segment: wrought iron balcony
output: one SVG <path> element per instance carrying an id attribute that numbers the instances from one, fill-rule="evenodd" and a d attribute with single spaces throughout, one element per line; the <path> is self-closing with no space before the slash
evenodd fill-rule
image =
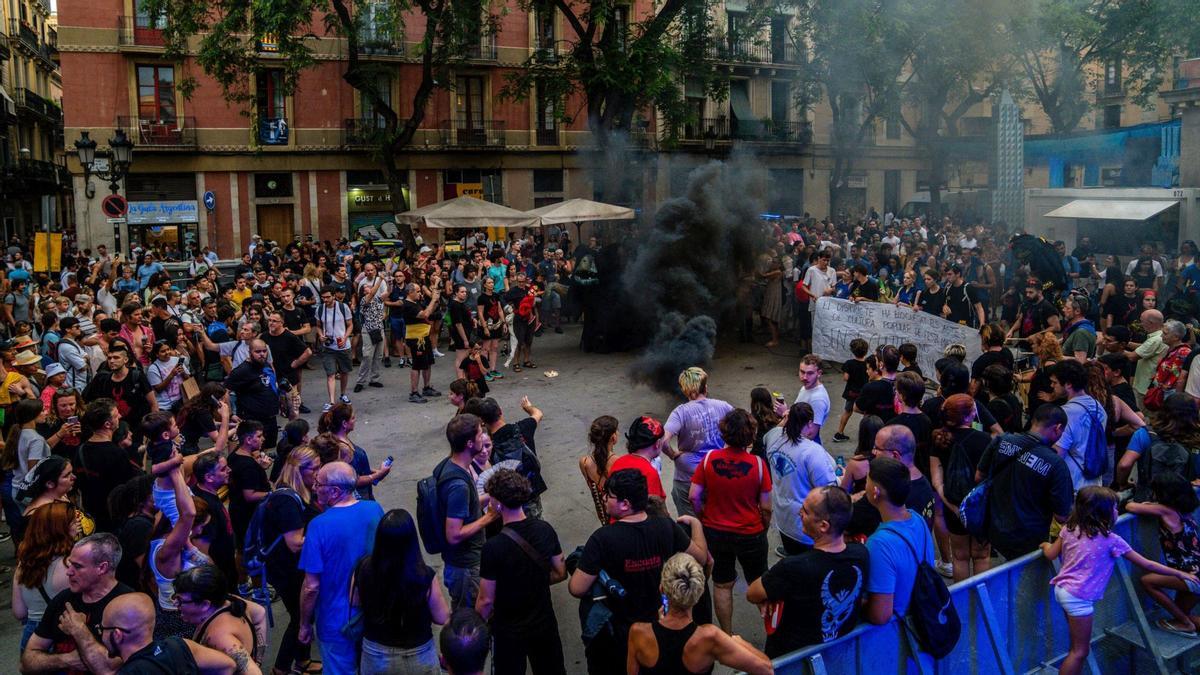
<path id="1" fill-rule="evenodd" d="M 11 54 L 10 39 L 8 35 L 3 32 L 4 28 L 2 22 L 0 22 L 0 60 L 7 60 L 11 59 Z"/>
<path id="2" fill-rule="evenodd" d="M 258 134 L 259 142 L 264 145 L 288 145 L 290 136 L 290 130 L 288 122 L 286 118 L 280 117 L 274 118 L 259 118 L 259 130 Z"/>
<path id="3" fill-rule="evenodd" d="M 19 45 L 30 51 L 32 55 L 37 55 L 40 51 L 40 42 L 38 34 L 31 25 L 17 18 L 12 18 L 10 21 L 9 35 L 17 41 Z"/>
<path id="4" fill-rule="evenodd" d="M 442 134 L 442 145 L 447 146 L 482 148 L 505 148 L 505 131 L 506 123 L 501 120 L 471 120 L 459 118 L 442 120 L 439 126 Z"/>
<path id="5" fill-rule="evenodd" d="M 777 122 L 771 119 L 734 120 L 726 117 L 700 119 L 696 122 L 683 125 L 681 140 L 690 142 L 703 141 L 710 135 L 717 142 L 744 141 L 794 145 L 806 145 L 811 143 L 811 124 L 807 122 Z"/>
<path id="6" fill-rule="evenodd" d="M 558 128 L 538 128 L 536 131 L 536 144 L 540 146 L 555 146 L 559 145 L 558 135 Z"/>
<path id="7" fill-rule="evenodd" d="M 62 111 L 51 102 L 32 91 L 24 88 L 19 88 L 14 91 L 14 100 L 16 104 L 18 113 L 32 116 L 46 122 L 52 123 L 61 122 L 62 118 Z"/>
<path id="8" fill-rule="evenodd" d="M 161 30 L 166 20 L 160 17 L 140 16 L 120 16 L 118 22 L 119 44 L 123 46 L 138 46 L 165 47 L 165 39 Z"/>
<path id="9" fill-rule="evenodd" d="M 121 116 L 117 118 L 117 127 L 124 130 L 139 148 L 197 148 L 196 123 L 195 117 L 180 117 L 170 120 L 161 120 L 138 117 Z"/>
<path id="10" fill-rule="evenodd" d="M 406 52 L 404 44 L 395 36 L 384 30 L 377 30 L 372 27 L 366 27 L 359 31 L 358 40 L 359 55 L 404 55 Z"/>
<path id="11" fill-rule="evenodd" d="M 465 53 L 466 58 L 476 60 L 497 60 L 498 56 L 497 46 L 493 35 L 489 35 L 481 38 L 478 44 L 468 46 Z"/>
<path id="12" fill-rule="evenodd" d="M 352 118 L 344 120 L 345 140 L 345 145 L 349 147 L 372 147 L 378 145 L 382 138 L 385 131 L 385 124 L 382 119 L 375 117 L 367 118 Z"/>

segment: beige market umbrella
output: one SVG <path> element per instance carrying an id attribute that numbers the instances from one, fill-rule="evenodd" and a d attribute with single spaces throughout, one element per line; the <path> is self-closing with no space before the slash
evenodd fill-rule
<path id="1" fill-rule="evenodd" d="M 539 217 L 544 225 L 564 223 L 609 220 L 630 220 L 635 218 L 635 211 L 631 208 L 584 199 L 575 198 L 526 211 L 527 215 Z"/>
<path id="2" fill-rule="evenodd" d="M 425 206 L 396 215 L 396 221 L 416 225 L 423 224 L 431 228 L 461 228 L 482 229 L 490 227 L 535 227 L 541 224 L 540 219 L 536 216 L 487 201 L 465 196 L 459 197 Z"/>

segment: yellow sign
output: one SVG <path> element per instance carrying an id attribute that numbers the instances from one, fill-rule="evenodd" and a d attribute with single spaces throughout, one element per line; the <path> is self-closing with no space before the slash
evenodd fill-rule
<path id="1" fill-rule="evenodd" d="M 33 263 L 35 272 L 58 272 L 61 266 L 62 246 L 63 235 L 58 233 L 37 232 L 35 236 L 34 259 Z"/>
<path id="2" fill-rule="evenodd" d="M 483 183 L 458 183 L 456 186 L 458 196 L 464 196 L 482 200 L 484 199 L 483 188 Z M 500 227 L 488 227 L 487 232 L 489 240 L 494 241 L 500 241 L 506 239 L 506 228 Z"/>

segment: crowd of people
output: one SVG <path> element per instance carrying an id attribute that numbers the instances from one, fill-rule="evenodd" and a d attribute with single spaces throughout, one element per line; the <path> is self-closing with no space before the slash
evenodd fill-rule
<path id="1" fill-rule="evenodd" d="M 1192 481 L 1200 477 L 1200 375 L 1188 313 L 1200 274 L 1191 253 L 1161 261 L 1150 244 L 1127 269 L 1111 256 L 1100 266 L 1085 239 L 1070 256 L 1058 247 L 1068 287 L 1051 289 L 1003 247 L 1000 231 L 888 217 L 851 224 L 808 219 L 763 223 L 764 251 L 746 277 L 741 337 L 775 345 L 792 331 L 806 354 L 817 297 L 898 304 L 979 329 L 981 356 L 968 363 L 964 345 L 947 345 L 933 372 L 922 374 L 915 345 L 851 343 L 853 358 L 838 364 L 811 353 L 799 359 L 795 399 L 759 386 L 742 403 L 709 398 L 708 373 L 694 365 L 678 375 L 682 401 L 666 418 L 598 416 L 580 437 L 589 447 L 578 462 L 599 523 L 585 543 L 566 550 L 541 500 L 548 489 L 536 441 L 545 413 L 526 397 L 512 420 L 488 392 L 505 374 L 534 367 L 533 341 L 584 311 L 573 289 L 594 276 L 598 241 L 573 247 L 565 230 L 495 242 L 471 233 L 454 253 L 435 245 L 381 255 L 369 244 L 295 242 L 282 249 L 257 237 L 226 281 L 211 250 L 193 249 L 183 276 L 169 274 L 154 251 L 137 249 L 129 260 L 99 248 L 69 256 L 60 274 L 35 276 L 14 241 L 3 286 L 0 407 L 4 429 L 0 502 L 16 552 L 12 610 L 22 623 L 21 672 L 98 672 L 451 673 L 565 673 L 563 626 L 549 588 L 562 581 L 579 601 L 580 634 L 590 674 L 708 672 L 717 662 L 751 673 L 772 673 L 771 658 L 912 612 L 925 565 L 954 582 L 1037 550 L 1064 563 L 1052 584 L 1070 625 L 1071 647 L 1062 672 L 1078 673 L 1088 653 L 1091 617 L 1119 555 L 1147 569 L 1141 585 L 1170 615 L 1160 628 L 1199 637 L 1200 555 Z M 431 376 L 435 359 L 448 356 L 455 364 L 445 399 L 454 409 L 445 425 L 447 452 L 398 508 L 384 509 L 372 488 L 389 476 L 394 458 L 376 462 L 354 439 L 357 416 L 349 396 L 382 384 L 381 368 L 408 366 L 411 404 L 442 396 Z M 1118 508 L 1159 520 L 1164 562 L 1149 561 L 1112 532 Z M 311 429 L 301 392 L 314 355 L 326 375 L 316 427 Z M 764 645 L 738 637 L 733 615 L 739 602 L 756 606 L 768 630 Z M 822 377 L 837 369 L 844 381 L 837 409 Z M 268 625 L 286 622 L 270 664 Z M 440 577 L 423 554 L 440 557 Z"/>

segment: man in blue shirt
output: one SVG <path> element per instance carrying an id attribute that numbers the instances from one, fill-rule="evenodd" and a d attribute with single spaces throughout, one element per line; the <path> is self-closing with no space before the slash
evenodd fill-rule
<path id="1" fill-rule="evenodd" d="M 1066 275 L 1066 292 L 1070 292 L 1081 274 L 1081 268 L 1079 260 L 1073 256 L 1066 253 L 1065 242 L 1060 240 L 1055 242 L 1055 250 L 1062 259 L 1063 268 Z"/>
<path id="2" fill-rule="evenodd" d="M 350 616 L 350 584 L 357 561 L 373 550 L 376 528 L 383 515 L 383 508 L 375 501 L 359 501 L 355 490 L 357 475 L 351 466 L 343 462 L 331 462 L 320 469 L 314 487 L 317 500 L 326 510 L 309 523 L 300 557 L 299 567 L 305 574 L 301 595 L 301 618 L 298 639 L 306 645 L 312 641 L 314 622 L 323 662 L 323 672 L 329 675 L 354 675 L 357 671 L 357 645 L 341 633 Z"/>
<path id="3" fill-rule="evenodd" d="M 156 274 L 165 270 L 162 264 L 155 261 L 153 254 L 148 251 L 144 257 L 143 264 L 137 268 L 137 274 L 139 286 L 139 290 L 143 290 L 147 288 L 152 277 Z"/>
<path id="4" fill-rule="evenodd" d="M 893 615 L 904 616 L 908 608 L 919 562 L 923 560 L 934 565 L 933 536 L 922 517 L 905 506 L 911 487 L 910 471 L 900 460 L 878 456 L 871 461 L 866 486 L 866 498 L 879 512 L 883 523 L 866 542 L 870 561 L 866 590 L 868 594 L 866 617 L 870 622 L 879 625 L 888 623 Z"/>

